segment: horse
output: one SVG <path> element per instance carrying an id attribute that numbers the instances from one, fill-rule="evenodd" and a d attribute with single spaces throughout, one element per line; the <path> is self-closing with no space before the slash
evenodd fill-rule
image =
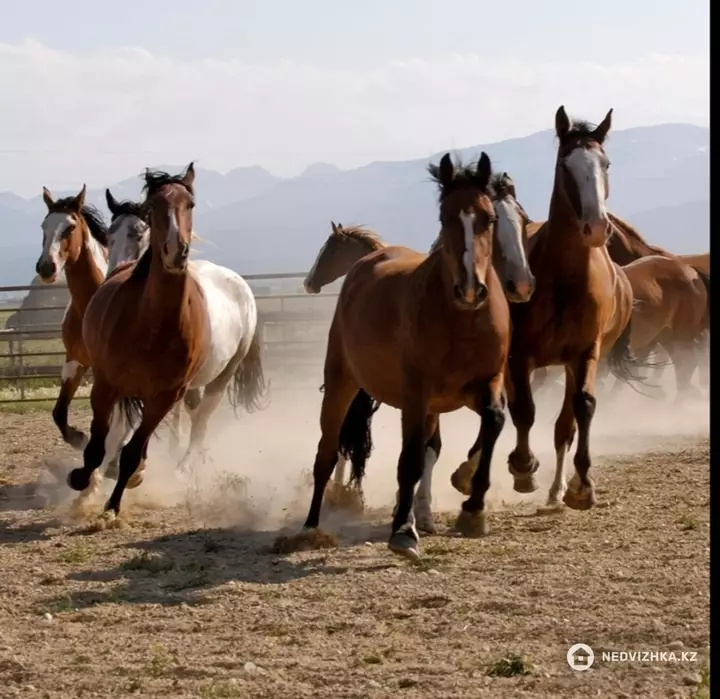
<path id="1" fill-rule="evenodd" d="M 534 281 L 527 262 L 528 230 L 532 222 L 517 199 L 514 180 L 505 172 L 494 175 L 491 180 L 490 194 L 496 217 L 493 263 L 504 285 L 509 302 L 523 302 L 533 293 Z M 318 294 L 323 287 L 346 274 L 355 262 L 371 252 L 389 247 L 377 233 L 361 226 L 345 226 L 331 222 L 331 233 L 321 248 L 310 271 L 303 282 L 306 293 Z M 354 415 L 362 415 L 364 410 L 373 410 L 367 418 L 368 441 L 365 459 L 373 448 L 370 433 L 370 419 L 379 406 L 360 392 L 348 412 L 340 437 L 340 449 L 332 483 L 325 493 L 324 502 L 348 506 L 350 484 L 344 486 L 346 465 L 353 436 L 347 432 L 355 421 Z M 442 445 L 439 424 L 433 444 L 434 459 L 428 459 L 413 502 L 416 527 L 419 531 L 432 534 L 436 532 L 431 506 L 432 477 L 434 466 L 439 458 Z M 431 252 L 439 243 L 439 236 L 430 247 Z M 359 498 L 362 507 L 362 493 Z"/>
<path id="2" fill-rule="evenodd" d="M 191 422 L 190 443 L 178 466 L 182 472 L 186 469 L 195 451 L 202 451 L 207 422 L 220 403 L 223 392 L 227 388 L 227 397 L 234 410 L 242 406 L 250 413 L 261 406 L 260 399 L 267 389 L 262 373 L 248 379 L 257 383 L 255 398 L 248 401 L 243 396 L 247 395 L 239 381 L 244 380 L 239 363 L 248 335 L 253 336 L 257 329 L 257 311 L 254 297 L 249 286 L 242 277 L 231 270 L 206 261 L 193 261 L 194 266 L 200 266 L 204 272 L 199 279 L 209 303 L 207 312 L 223 317 L 222 328 L 220 321 L 216 321 L 210 365 L 216 368 L 208 373 L 210 380 L 207 385 L 188 389 L 182 401 Z M 138 259 L 150 244 L 150 227 L 144 218 L 146 214 L 143 202 L 119 201 L 106 189 L 106 202 L 112 218 L 109 234 L 110 259 L 119 265 L 120 261 Z M 179 445 L 180 403 L 171 410 L 171 452 L 176 453 Z M 229 383 L 235 370 L 235 383 Z M 204 387 L 207 400 L 202 403 Z"/>
<path id="3" fill-rule="evenodd" d="M 400 246 L 388 246 L 362 258 L 346 273 L 329 332 L 324 371 L 324 392 L 320 418 L 321 434 L 313 467 L 314 490 L 304 530 L 317 531 L 324 492 L 337 462 L 343 424 L 356 397 L 371 396 L 370 402 L 384 403 L 401 410 L 402 448 L 398 465 L 398 492 L 388 547 L 394 554 L 419 561 L 419 539 L 413 512 L 414 491 L 428 461 L 436 461 L 434 446 L 440 414 L 468 407 L 481 416 L 481 430 L 467 457 L 476 465 L 470 496 L 463 504 L 455 525 L 464 536 L 479 536 L 487 532 L 484 505 L 493 450 L 504 425 L 504 374 L 510 342 L 510 319 L 507 299 L 492 263 L 495 214 L 490 196 L 491 162 L 484 152 L 475 168 L 455 165 L 448 153 L 428 170 L 439 187 L 441 242 L 429 256 Z M 357 437 L 350 452 L 357 451 L 358 458 L 351 458 L 353 480 L 362 483 L 367 443 L 367 423 L 363 415 L 355 415 L 356 423 L 346 431 Z"/>
<path id="4" fill-rule="evenodd" d="M 635 304 L 630 346 L 634 354 L 648 356 L 658 344 L 667 352 L 675 367 L 678 401 L 694 396 L 700 392 L 691 385 L 692 376 L 698 364 L 695 348 L 699 337 L 709 329 L 709 277 L 676 259 L 660 255 L 650 255 L 636 260 L 622 267 L 631 284 Z M 611 392 L 616 392 L 623 384 L 617 381 Z"/>
<path id="5" fill-rule="evenodd" d="M 103 461 L 110 420 L 115 405 L 119 403 L 129 424 L 139 417 L 139 425 L 121 452 L 117 481 L 102 514 L 111 524 L 118 519 L 124 488 L 142 483 L 149 438 L 174 406 L 190 390 L 207 387 L 197 408 L 190 445 L 203 438 L 208 418 L 231 379 L 238 399 L 246 406 L 255 406 L 264 388 L 259 338 L 256 332 L 256 307 L 248 286 L 239 276 L 209 263 L 189 261 L 193 222 L 195 172 L 192 162 L 180 176 L 149 170 L 145 172 L 146 209 L 150 228 L 150 244 L 136 263 L 123 264 L 110 274 L 88 304 L 83 321 L 83 336 L 95 377 L 90 398 L 93 414 L 90 437 L 83 454 L 83 466 L 69 472 L 67 483 L 84 497 L 98 486 L 97 469 Z"/>
<path id="6" fill-rule="evenodd" d="M 82 336 L 82 321 L 88 303 L 105 278 L 108 271 L 108 229 L 100 212 L 92 206 L 85 203 L 86 189 L 84 184 L 78 195 L 55 200 L 47 188 L 43 186 L 43 199 L 47 209 L 47 213 L 41 224 L 43 236 L 43 248 L 36 265 L 36 272 L 43 283 L 55 283 L 64 270 L 70 296 L 70 300 L 63 317 L 61 333 L 66 355 L 61 374 L 61 388 L 52 412 L 53 419 L 60 432 L 65 443 L 77 450 L 82 450 L 88 441 L 84 433 L 68 423 L 68 408 L 91 364 Z"/>
<path id="7" fill-rule="evenodd" d="M 506 385 L 509 411 L 516 430 L 516 446 L 509 456 L 508 465 L 517 493 L 532 493 L 538 488 L 534 475 L 540 463 L 531 450 L 529 437 L 535 418 L 535 408 L 530 383 L 532 369 L 564 365 L 566 382 L 564 402 L 555 426 L 556 475 L 548 496 L 548 507 L 561 507 L 560 499 L 572 509 L 587 510 L 596 503 L 594 483 L 588 475 L 591 467 L 589 444 L 590 428 L 596 405 L 595 382 L 598 360 L 605 355 L 614 374 L 626 382 L 636 379 L 633 371 L 640 363 L 629 351 L 633 297 L 629 280 L 620 267 L 611 261 L 606 245 L 610 223 L 605 204 L 609 192 L 608 159 L 603 145 L 611 126 L 612 108 L 596 128 L 585 122 L 572 122 L 562 105 L 555 114 L 555 131 L 559 143 L 548 219 L 535 235 L 530 248 L 529 263 L 536 280 L 535 292 L 528 303 L 511 305 L 513 330 Z M 476 476 L 463 464 L 450 479 L 457 490 L 466 494 Z M 575 474 L 566 487 L 564 473 L 565 457 L 578 430 L 578 442 L 574 460 Z"/>

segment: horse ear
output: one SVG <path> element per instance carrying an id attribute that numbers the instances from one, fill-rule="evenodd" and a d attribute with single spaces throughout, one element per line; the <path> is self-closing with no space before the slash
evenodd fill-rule
<path id="1" fill-rule="evenodd" d="M 603 120 L 596 128 L 593 132 L 593 137 L 601 144 L 603 143 L 611 127 L 612 121 L 612 115 L 613 109 L 611 108 L 608 112 Z"/>
<path id="2" fill-rule="evenodd" d="M 570 131 L 571 127 L 571 122 L 567 114 L 563 105 L 561 105 L 558 109 L 555 116 L 555 128 L 557 137 L 561 140 L 565 138 Z"/>
<path id="3" fill-rule="evenodd" d="M 78 194 L 73 201 L 73 206 L 79 211 L 84 207 L 86 194 L 86 184 L 84 184 L 81 190 Z"/>
<path id="4" fill-rule="evenodd" d="M 485 189 L 488 185 L 492 176 L 492 168 L 489 156 L 483 151 L 478 162 L 476 173 L 477 180 L 481 188 Z"/>
<path id="5" fill-rule="evenodd" d="M 447 184 L 453 180 L 455 172 L 455 168 L 449 153 L 446 153 L 442 158 L 439 164 L 439 176 L 442 183 Z"/>
<path id="6" fill-rule="evenodd" d="M 52 208 L 54 204 L 54 200 L 50 191 L 45 187 L 43 187 L 43 199 L 48 209 Z"/>
<path id="7" fill-rule="evenodd" d="M 337 226 L 334 221 L 331 221 L 331 226 L 333 235 L 338 233 L 338 229 Z"/>
<path id="8" fill-rule="evenodd" d="M 190 189 L 192 189 L 195 177 L 194 164 L 193 160 L 187 167 L 185 172 L 183 176 L 183 181 L 184 185 Z"/>
<path id="9" fill-rule="evenodd" d="M 113 196 L 108 187 L 105 193 L 107 206 L 111 214 L 115 215 L 118 209 L 119 205 L 117 201 Z"/>

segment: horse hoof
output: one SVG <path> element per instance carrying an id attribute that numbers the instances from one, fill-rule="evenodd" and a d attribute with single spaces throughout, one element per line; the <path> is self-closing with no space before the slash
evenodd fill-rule
<path id="1" fill-rule="evenodd" d="M 478 466 L 480 453 L 478 451 L 473 457 L 463 462 L 451 476 L 451 484 L 457 491 L 466 496 L 470 495 L 472 491 L 472 480 Z"/>
<path id="2" fill-rule="evenodd" d="M 395 554 L 405 558 L 415 564 L 419 563 L 420 559 L 420 554 L 417 540 L 409 533 L 399 532 L 392 535 L 388 544 L 388 548 Z"/>
<path id="3" fill-rule="evenodd" d="M 489 530 L 486 519 L 485 511 L 470 511 L 462 510 L 457 518 L 454 528 L 466 538 L 479 538 L 488 534 Z"/>
<path id="4" fill-rule="evenodd" d="M 74 449 L 83 452 L 89 440 L 83 432 L 73 427 L 67 427 L 67 443 Z"/>
<path id="5" fill-rule="evenodd" d="M 534 492 L 538 489 L 538 485 L 533 473 L 523 474 L 515 477 L 513 487 L 516 492 L 524 494 L 530 494 Z"/>
<path id="6" fill-rule="evenodd" d="M 432 514 L 415 513 L 416 525 L 417 530 L 426 534 L 433 535 L 437 534 L 437 528 L 433 519 Z"/>
<path id="7" fill-rule="evenodd" d="M 556 500 L 548 500 L 547 504 L 543 505 L 538 505 L 537 510 L 537 515 L 548 514 L 552 514 L 559 513 L 564 511 L 565 507 L 564 503 Z"/>
<path id="8" fill-rule="evenodd" d="M 591 483 L 591 485 L 583 487 L 577 490 L 569 488 L 565 494 L 563 500 L 566 505 L 572 509 L 577 510 L 590 510 L 596 503 L 595 490 Z"/>
<path id="9" fill-rule="evenodd" d="M 83 491 L 90 485 L 91 472 L 86 471 L 84 468 L 76 468 L 71 470 L 67 477 L 67 483 L 70 488 L 76 491 Z"/>
<path id="10" fill-rule="evenodd" d="M 144 471 L 136 471 L 129 479 L 126 485 L 127 489 L 135 489 L 143 483 L 144 479 Z"/>

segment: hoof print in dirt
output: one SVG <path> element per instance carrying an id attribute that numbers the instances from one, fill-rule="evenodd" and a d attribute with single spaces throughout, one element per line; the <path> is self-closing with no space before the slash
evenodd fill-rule
<path id="1" fill-rule="evenodd" d="M 458 516 L 454 529 L 464 537 L 469 538 L 479 538 L 488 534 L 489 528 L 486 520 L 486 516 L 484 512 L 471 512 L 462 510 Z"/>
<path id="2" fill-rule="evenodd" d="M 318 529 L 305 530 L 293 535 L 281 535 L 276 538 L 271 548 L 270 552 L 274 554 L 284 554 L 296 552 L 335 548 L 338 544 L 337 540 L 334 536 L 322 531 Z"/>

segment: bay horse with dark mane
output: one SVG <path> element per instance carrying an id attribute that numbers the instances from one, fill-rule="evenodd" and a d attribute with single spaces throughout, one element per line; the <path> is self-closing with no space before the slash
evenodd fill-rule
<path id="1" fill-rule="evenodd" d="M 491 165 L 489 157 L 483 153 L 476 168 L 457 168 L 448 154 L 428 169 L 440 188 L 441 243 L 430 256 L 397 246 L 383 248 L 356 261 L 345 277 L 329 332 L 324 372 L 324 393 L 320 417 L 321 435 L 313 470 L 314 490 L 305 528 L 312 530 L 318 527 L 324 492 L 338 460 L 341 431 L 350 407 L 358 395 L 402 410 L 402 448 L 398 465 L 398 494 L 389 546 L 392 551 L 413 561 L 419 559 L 419 539 L 413 515 L 414 491 L 423 474 L 426 458 L 434 458 L 433 441 L 438 430 L 438 415 L 467 407 L 481 416 L 481 429 L 468 457 L 476 467 L 469 497 L 463 504 L 455 526 L 468 537 L 486 533 L 484 498 L 490 483 L 490 466 L 494 447 L 504 424 L 504 374 L 510 338 L 509 306 L 492 262 L 495 213 L 490 196 Z M 366 447 L 367 414 L 358 419 L 354 430 L 360 452 Z M 353 478 L 361 483 L 365 461 L 353 460 Z"/>
<path id="2" fill-rule="evenodd" d="M 83 321 L 83 336 L 94 373 L 90 401 L 93 414 L 89 441 L 84 451 L 84 466 L 71 471 L 67 478 L 69 486 L 78 492 L 87 489 L 105 454 L 105 441 L 114 407 L 118 402 L 122 405 L 129 423 L 133 423 L 136 412 L 141 412 L 140 424 L 121 452 L 117 482 L 103 513 L 111 520 L 119 514 L 122 495 L 131 478 L 142 481 L 142 472 L 135 473 L 146 457 L 149 438 L 177 401 L 181 399 L 210 354 L 210 325 L 204 295 L 199 284 L 188 269 L 194 200 L 194 170 L 191 164 L 183 175 L 174 176 L 148 171 L 145 176 L 151 236 L 151 245 L 136 264 L 120 266 L 95 293 L 87 307 Z"/>
<path id="3" fill-rule="evenodd" d="M 559 145 L 548 220 L 535 235 L 528 260 L 536 281 L 535 293 L 528 303 L 511 306 L 513 330 L 508 366 L 507 397 L 512 419 L 517 431 L 517 443 L 508 460 L 516 492 L 529 493 L 538 489 L 534 476 L 539 464 L 531 449 L 529 436 L 535 419 L 535 408 L 530 383 L 532 369 L 556 365 L 564 366 L 566 379 L 564 403 L 555 425 L 556 476 L 549 493 L 548 504 L 557 507 L 561 498 L 570 508 L 584 510 L 595 505 L 595 489 L 589 474 L 591 463 L 589 444 L 590 428 L 596 405 L 595 384 L 598 360 L 605 355 L 614 374 L 626 381 L 634 379 L 632 369 L 637 364 L 630 350 L 630 321 L 633 303 L 632 287 L 622 269 L 611 261 L 606 245 L 609 228 L 606 200 L 609 192 L 608 170 L 609 162 L 603 145 L 611 126 L 612 109 L 596 128 L 582 122 L 572 122 L 561 105 L 556 114 L 555 127 Z M 564 474 L 565 457 L 578 431 L 578 442 L 574 461 L 576 472 L 566 489 Z M 465 494 L 472 471 L 462 467 L 452 477 L 453 486 Z"/>
<path id="4" fill-rule="evenodd" d="M 529 218 L 517 199 L 515 185 L 511 177 L 505 172 L 492 175 L 490 193 L 496 217 L 494 231 L 493 264 L 502 284 L 509 302 L 525 302 L 531 297 L 534 287 L 534 279 L 530 271 L 527 260 Z M 354 400 L 344 421 L 340 436 L 340 448 L 333 481 L 325 494 L 324 502 L 333 506 L 359 509 L 363 507 L 362 488 L 353 479 L 345 486 L 345 469 L 347 459 L 367 459 L 372 449 L 372 441 L 370 432 L 372 416 L 379 405 L 361 390 Z M 354 263 L 371 252 L 389 247 L 378 234 L 362 226 L 345 226 L 331 222 L 331 233 L 321 248 L 311 269 L 303 282 L 307 293 L 319 293 L 322 288 L 347 273 Z M 426 453 L 423 473 L 415 495 L 413 510 L 417 530 L 431 534 L 437 532 L 432 512 L 432 478 L 435 465 L 439 459 L 442 446 L 439 423 L 434 438 Z M 364 420 L 367 424 L 367 432 L 362 451 L 357 448 L 358 436 L 354 431 Z M 436 238 L 431 247 L 431 252 L 439 245 L 440 239 Z"/>
<path id="5" fill-rule="evenodd" d="M 43 187 L 43 199 L 48 211 L 41 225 L 43 234 L 43 249 L 36 265 L 36 271 L 43 283 L 55 283 L 61 273 L 65 273 L 70 299 L 63 318 L 61 332 L 66 354 L 61 376 L 61 388 L 52 413 L 53 419 L 66 443 L 78 450 L 82 450 L 87 442 L 85 433 L 68 424 L 68 407 L 91 365 L 82 336 L 82 321 L 89 301 L 105 279 L 108 269 L 108 230 L 100 212 L 85 202 L 86 186 L 76 195 L 55 200 L 47 188 Z"/>

